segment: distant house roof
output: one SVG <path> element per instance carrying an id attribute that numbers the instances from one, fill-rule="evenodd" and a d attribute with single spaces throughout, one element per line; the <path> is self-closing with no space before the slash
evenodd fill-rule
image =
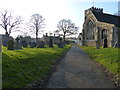
<path id="1" fill-rule="evenodd" d="M 117 16 L 109 14 L 103 13 L 92 11 L 97 20 L 101 22 L 104 22 L 116 25 L 116 26 L 120 26 L 120 16 Z"/>

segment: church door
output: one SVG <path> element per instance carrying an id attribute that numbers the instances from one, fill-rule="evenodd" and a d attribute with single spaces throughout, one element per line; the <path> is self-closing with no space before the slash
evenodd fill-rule
<path id="1" fill-rule="evenodd" d="M 102 31 L 102 37 L 103 43 L 103 47 L 106 48 L 108 47 L 107 38 L 107 30 L 105 29 L 103 30 Z"/>

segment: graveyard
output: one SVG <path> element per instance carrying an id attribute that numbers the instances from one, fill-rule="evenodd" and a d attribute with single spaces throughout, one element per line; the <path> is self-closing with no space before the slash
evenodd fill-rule
<path id="1" fill-rule="evenodd" d="M 71 45 L 67 45 L 63 47 L 65 48 L 60 48 L 56 45 L 54 45 L 54 48 L 50 48 L 46 46 L 46 48 L 31 48 L 29 47 L 18 50 L 7 50 L 7 48 L 5 47 L 1 47 L 3 48 L 2 55 L 2 60 L 3 74 L 3 88 L 12 87 L 17 88 L 21 88 L 29 84 L 35 80 L 39 79 L 37 78 L 42 78 L 53 66 L 54 64 L 61 55 L 71 47 Z"/>
<path id="2" fill-rule="evenodd" d="M 54 36 L 48 36 L 46 32 L 46 36 L 42 38 L 31 38 L 30 36 L 22 37 L 24 36 L 19 36 L 15 38 L 11 37 L 13 36 L 6 35 L 2 35 L 2 39 L 1 43 L 2 49 L 2 86 L 4 88 L 21 88 L 25 87 L 29 84 L 30 84 L 39 79 L 43 79 L 44 77 L 49 78 L 47 77 L 46 77 L 51 70 L 54 69 L 55 65 L 59 60 L 61 58 L 65 55 L 65 54 L 70 48 L 73 42 L 68 40 L 64 41 L 61 37 L 57 36 L 57 38 L 54 34 Z"/>
<path id="3" fill-rule="evenodd" d="M 116 81 L 116 75 L 119 75 L 120 73 L 118 67 L 119 60 L 118 57 L 118 48 L 109 47 L 105 48 L 101 47 L 98 49 L 95 48 L 97 47 L 84 46 L 76 45 L 76 43 L 72 43 L 71 41 L 63 41 L 60 37 L 57 43 L 58 44 L 54 43 L 54 39 L 50 38 L 48 40 L 46 43 L 43 41 L 39 41 L 36 43 L 32 41 L 28 42 L 26 41 L 28 40 L 23 40 L 23 41 L 18 38 L 14 39 L 9 39 L 7 45 L 2 46 L 2 84 L 3 88 L 9 88 L 7 87 L 16 88 L 22 88 L 30 85 L 36 81 L 44 78 L 48 78 L 47 75 L 55 66 L 56 68 L 55 63 L 64 55 L 66 55 L 66 52 L 72 47 L 77 46 L 85 51 L 90 57 L 92 59 L 97 62 L 101 65 L 109 70 L 115 77 L 114 81 Z M 38 85 L 41 86 L 41 85 L 43 84 Z M 46 81 L 41 81 L 44 82 Z M 118 76 L 117 77 L 118 79 Z"/>
<path id="4" fill-rule="evenodd" d="M 94 1 L 93 2 L 92 8 L 90 3 L 79 2 L 75 2 L 72 0 L 69 2 L 60 0 L 56 2 L 56 0 L 44 2 L 40 1 L 40 2 L 32 0 L 25 2 L 24 1 L 18 2 L 12 1 L 14 2 L 3 0 L 2 5 L 5 4 L 5 7 L 10 8 L 12 10 L 1 8 L 0 11 L 0 71 L 0 89 L 13 88 L 27 89 L 31 88 L 93 88 L 115 88 L 120 86 L 119 80 L 120 78 L 119 66 L 120 64 L 120 59 L 118 55 L 120 46 L 119 40 L 120 22 L 119 24 L 120 18 L 119 11 L 118 9 L 117 14 L 115 14 L 117 6 L 117 2 L 111 2 L 111 4 L 106 3 L 102 4 Z M 18 12 L 13 12 L 11 5 Z M 118 3 L 120 6 L 120 1 Z M 111 7 L 107 6 L 110 5 Z"/>

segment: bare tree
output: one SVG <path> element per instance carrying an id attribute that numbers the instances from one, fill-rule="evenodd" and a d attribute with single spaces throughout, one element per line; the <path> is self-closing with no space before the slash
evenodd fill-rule
<path id="1" fill-rule="evenodd" d="M 57 26 L 58 28 L 59 29 L 54 32 L 63 32 L 63 36 L 64 42 L 67 35 L 68 36 L 72 35 L 77 34 L 78 30 L 78 26 L 77 28 L 75 25 L 71 20 L 67 19 L 63 19 L 60 21 L 59 22 Z"/>
<path id="2" fill-rule="evenodd" d="M 45 21 L 44 23 L 45 19 L 46 18 L 44 18 L 39 14 L 34 14 L 31 16 L 30 23 L 31 32 L 35 33 L 36 37 L 36 42 L 38 42 L 38 36 L 39 32 L 43 32 L 43 29 L 45 25 Z"/>
<path id="3" fill-rule="evenodd" d="M 0 19 L 0 26 L 5 30 L 5 34 L 9 36 L 13 30 L 17 29 L 19 25 L 20 25 L 23 20 L 21 16 L 19 16 L 13 17 L 11 13 L 11 11 L 7 10 L 5 10 L 1 12 Z"/>

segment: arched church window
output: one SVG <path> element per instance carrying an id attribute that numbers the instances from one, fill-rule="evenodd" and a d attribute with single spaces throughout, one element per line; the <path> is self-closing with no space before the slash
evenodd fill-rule
<path id="1" fill-rule="evenodd" d="M 94 38 L 94 22 L 90 20 L 87 25 L 87 40 L 93 40 Z"/>

